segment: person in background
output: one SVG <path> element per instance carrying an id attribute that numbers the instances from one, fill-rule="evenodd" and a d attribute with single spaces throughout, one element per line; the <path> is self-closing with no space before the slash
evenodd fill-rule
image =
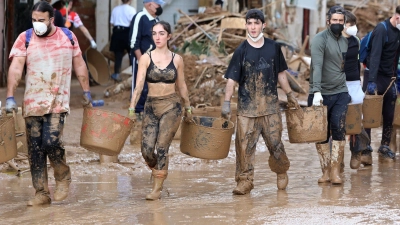
<path id="1" fill-rule="evenodd" d="M 360 75 L 360 66 L 359 57 L 360 41 L 356 35 L 358 30 L 356 25 L 357 19 L 354 14 L 349 11 L 345 11 L 346 22 L 343 30 L 342 35 L 347 39 L 348 43 L 348 47 L 346 55 L 344 67 L 344 71 L 346 75 L 346 83 L 351 100 L 350 104 L 363 104 L 364 94 L 362 90 L 362 85 Z M 350 168 L 354 169 L 358 169 L 361 163 L 361 152 L 367 149 L 369 138 L 364 129 L 363 128 L 361 133 L 356 135 L 350 135 L 350 149 L 351 151 Z"/>
<path id="2" fill-rule="evenodd" d="M 62 138 L 65 119 L 70 110 L 69 106 L 70 98 L 71 72 L 73 66 L 79 82 L 84 92 L 84 106 L 90 106 L 91 98 L 86 65 L 84 61 L 75 35 L 67 30 L 69 36 L 53 24 L 54 16 L 54 8 L 45 1 L 40 1 L 33 6 L 32 15 L 33 31 L 29 43 L 26 38 L 26 31 L 20 34 L 12 47 L 9 57 L 12 61 L 8 72 L 7 87 L 6 112 L 11 113 L 18 110 L 17 104 L 13 96 L 20 80 L 26 63 L 25 91 L 23 105 L 23 114 L 25 118 L 28 147 L 28 155 L 33 186 L 36 190 L 35 197 L 28 201 L 28 206 L 50 204 L 51 200 L 48 186 L 47 163 L 47 157 L 49 157 L 50 163 L 54 170 L 55 183 L 54 200 L 59 201 L 64 200 L 68 195 L 71 178 L 71 171 L 66 162 L 66 156 Z"/>
<path id="3" fill-rule="evenodd" d="M 79 16 L 76 12 L 72 11 L 73 4 L 73 0 L 66 0 L 64 5 L 64 1 L 60 1 L 53 3 L 53 7 L 61 12 L 62 15 L 65 19 L 65 27 L 70 28 L 68 29 L 73 30 L 73 28 L 79 28 L 79 29 L 90 42 L 91 48 L 97 48 L 97 45 L 94 39 L 84 25 Z M 68 10 L 68 14 L 67 16 L 67 12 Z"/>
<path id="4" fill-rule="evenodd" d="M 144 7 L 142 11 L 138 12 L 133 18 L 130 25 L 130 30 L 129 34 L 130 40 L 130 46 L 131 50 L 130 54 L 133 68 L 132 69 L 133 74 L 132 85 L 133 89 L 135 88 L 137 76 L 138 66 L 138 62 L 143 54 L 144 54 L 155 49 L 155 45 L 154 41 L 152 37 L 152 32 L 150 28 L 157 22 L 159 21 L 158 17 L 163 13 L 162 6 L 165 2 L 162 0 L 143 0 Z M 142 114 L 147 96 L 148 90 L 147 83 L 145 82 L 140 98 L 135 106 L 135 111 L 137 115 L 137 119 L 141 121 Z"/>
<path id="5" fill-rule="evenodd" d="M 122 81 L 119 74 L 120 72 L 121 66 L 124 53 L 125 49 L 129 54 L 130 50 L 129 26 L 133 17 L 136 13 L 136 9 L 130 6 L 132 0 L 122 0 L 122 5 L 117 6 L 113 9 L 111 14 L 110 23 L 113 29 L 113 32 L 111 38 L 110 47 L 110 51 L 113 51 L 115 56 L 114 72 L 111 76 L 112 79 L 118 82 Z"/>
<path id="6" fill-rule="evenodd" d="M 395 106 L 395 102 L 397 97 L 395 85 L 392 84 L 393 79 L 396 79 L 397 64 L 399 59 L 400 43 L 400 6 L 397 6 L 392 17 L 387 19 L 382 23 L 386 24 L 379 23 L 374 29 L 371 34 L 369 45 L 370 45 L 369 52 L 366 62 L 366 67 L 364 74 L 363 90 L 367 92 L 367 94 L 372 95 L 376 94 L 382 95 L 386 92 L 383 98 L 382 119 L 383 119 L 382 134 L 380 146 L 378 150 L 379 158 L 384 161 L 394 162 L 395 158 L 395 155 L 389 147 L 393 128 L 393 123 Z M 371 155 L 372 149 L 369 144 L 368 150 L 363 151 L 362 155 L 366 155 L 361 159 L 369 164 L 372 164 L 372 157 Z M 371 139 L 371 129 L 365 129 L 370 139 Z"/>
<path id="7" fill-rule="evenodd" d="M 341 6 L 332 6 L 328 12 L 327 19 L 328 29 L 320 32 L 311 40 L 311 63 L 309 84 L 310 84 L 308 100 L 308 106 L 321 106 L 321 103 L 327 107 L 328 119 L 327 140 L 322 142 L 316 143 L 316 147 L 320 161 L 321 167 L 323 173 L 322 177 L 318 179 L 318 183 L 330 182 L 334 184 L 339 184 L 343 183 L 340 173 L 344 157 L 345 137 L 346 133 L 345 128 L 345 122 L 348 105 L 351 100 L 346 84 L 346 76 L 344 68 L 348 46 L 348 41 L 342 34 L 346 20 L 345 11 Z M 332 148 L 331 150 L 329 140 L 332 135 Z"/>
<path id="8" fill-rule="evenodd" d="M 153 190 L 150 194 L 146 195 L 146 200 L 155 200 L 160 199 L 163 183 L 167 176 L 169 159 L 168 153 L 170 145 L 182 119 L 182 110 L 181 99 L 184 106 L 185 121 L 191 122 L 191 110 L 187 88 L 184 75 L 184 65 L 182 57 L 170 51 L 168 47 L 168 42 L 172 37 L 170 24 L 164 21 L 161 21 L 152 26 L 152 34 L 155 44 L 155 49 L 144 54 L 140 58 L 136 84 L 136 88 L 133 93 L 128 114 L 135 120 L 135 107 L 138 101 L 145 82 L 147 82 L 149 90 L 145 105 L 143 117 L 142 135 L 143 137 L 141 147 L 142 155 L 146 163 L 151 170 L 154 178 Z M 179 95 L 176 92 L 178 89 Z"/>
<path id="9" fill-rule="evenodd" d="M 224 102 L 221 111 L 221 117 L 229 119 L 231 111 L 230 106 L 230 101 L 234 91 L 235 83 L 239 84 L 238 96 L 236 137 L 235 141 L 236 155 L 236 166 L 235 179 L 237 186 L 232 193 L 236 195 L 244 195 L 249 193 L 254 187 L 253 181 L 254 175 L 254 164 L 256 145 L 261 134 L 268 148 L 270 154 L 268 162 L 271 170 L 277 174 L 277 185 L 278 189 L 282 190 L 286 188 L 288 184 L 287 170 L 291 166 L 281 139 L 282 135 L 282 121 L 280 111 L 277 89 L 278 82 L 287 96 L 289 107 L 299 108 L 298 103 L 293 94 L 286 77 L 285 70 L 288 68 L 280 47 L 275 41 L 264 37 L 263 30 L 266 27 L 264 15 L 261 10 L 255 9 L 250 9 L 246 15 L 246 27 L 248 34 L 247 40 L 241 43 L 234 53 L 225 75 L 228 80 L 226 84 Z"/>

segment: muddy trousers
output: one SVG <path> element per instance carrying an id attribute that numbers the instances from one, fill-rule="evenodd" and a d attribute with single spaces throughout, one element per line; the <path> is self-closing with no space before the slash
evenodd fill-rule
<path id="1" fill-rule="evenodd" d="M 148 96 L 146 102 L 143 115 L 142 136 L 142 141 L 141 150 L 143 158 L 149 167 L 159 170 L 168 170 L 168 151 L 171 143 L 180 124 L 182 116 L 182 109 L 179 96 L 175 94 L 165 96 L 159 97 L 154 97 Z"/>
<path id="2" fill-rule="evenodd" d="M 388 90 L 383 98 L 382 117 L 383 122 L 382 131 L 381 145 L 389 146 L 393 129 L 394 112 L 395 108 L 395 102 L 397 98 L 396 90 L 396 86 L 392 85 Z M 389 86 L 391 82 L 391 77 L 381 76 L 378 74 L 376 81 L 378 95 L 383 95 L 386 90 Z M 364 73 L 364 77 L 363 90 L 364 92 L 366 90 L 369 78 L 369 72 L 367 69 Z M 371 139 L 371 129 L 365 129 L 370 139 Z"/>
<path id="3" fill-rule="evenodd" d="M 236 147 L 236 170 L 235 179 L 238 183 L 241 180 L 247 180 L 253 183 L 254 171 L 254 165 L 256 145 L 261 134 L 268 148 L 270 154 L 269 159 L 269 165 L 272 171 L 278 174 L 286 173 L 290 166 L 290 163 L 285 151 L 283 144 L 281 141 L 282 131 L 282 122 L 280 113 L 259 117 L 249 117 L 237 116 L 237 125 L 235 145 Z"/>
<path id="4" fill-rule="evenodd" d="M 344 141 L 346 132 L 345 129 L 345 125 L 346 115 L 348 107 L 348 103 L 350 103 L 351 99 L 350 95 L 346 92 L 330 95 L 322 95 L 323 99 L 323 105 L 327 106 L 328 119 L 327 140 L 319 144 L 328 143 L 331 136 L 332 136 L 332 140 L 340 141 Z M 312 105 L 314 95 L 311 93 L 308 97 L 308 106 Z"/>
<path id="5" fill-rule="evenodd" d="M 71 175 L 70 168 L 66 163 L 65 150 L 62 141 L 62 134 L 66 113 L 57 114 L 47 114 L 43 116 L 34 116 L 25 118 L 27 135 L 28 149 L 28 154 L 33 186 L 37 193 L 41 193 L 45 195 L 49 194 L 48 184 L 47 163 L 47 156 L 49 157 L 50 163 L 54 170 L 54 176 L 56 181 L 62 181 L 71 180 Z"/>

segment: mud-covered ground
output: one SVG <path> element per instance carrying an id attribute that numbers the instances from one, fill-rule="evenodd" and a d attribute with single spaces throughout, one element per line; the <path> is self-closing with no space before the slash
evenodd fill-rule
<path id="1" fill-rule="evenodd" d="M 81 124 L 83 111 L 79 104 L 81 91 L 74 79 L 72 96 L 71 113 L 67 118 L 64 133 L 68 162 L 72 170 L 72 180 L 69 197 L 61 202 L 53 202 L 50 206 L 40 207 L 27 207 L 26 203 L 34 194 L 30 174 L 25 172 L 21 177 L 15 176 L 16 172 L 2 165 L 0 176 L 0 224 L 396 224 L 400 219 L 400 163 L 379 163 L 376 151 L 379 145 L 381 129 L 373 129 L 373 166 L 353 170 L 349 168 L 350 155 L 348 146 L 346 146 L 345 161 L 344 184 L 336 186 L 318 184 L 317 180 L 322 173 L 314 144 L 289 144 L 285 128 L 283 139 L 287 154 L 291 162 L 291 166 L 288 172 L 290 182 L 286 191 L 278 191 L 276 187 L 276 175 L 270 171 L 268 164 L 269 154 L 261 138 L 257 146 L 255 170 L 255 186 L 250 195 L 240 196 L 231 195 L 235 184 L 234 178 L 235 164 L 234 141 L 232 141 L 228 157 L 222 160 L 201 160 L 184 155 L 179 151 L 180 140 L 173 141 L 170 150 L 169 173 L 161 200 L 151 202 L 145 200 L 145 196 L 151 189 L 150 173 L 141 156 L 139 145 L 131 145 L 128 138 L 119 158 L 120 163 L 99 164 L 99 154 L 87 151 L 79 146 Z M 108 99 L 103 109 L 109 110 L 125 115 L 127 102 Z M 103 87 L 92 87 L 94 99 L 101 99 Z M 49 172 L 49 184 L 52 195 L 55 187 L 52 168 Z M 23 88 L 18 88 L 16 96 L 19 103 L 22 98 Z M 0 89 L 1 100 L 5 103 L 5 89 Z"/>

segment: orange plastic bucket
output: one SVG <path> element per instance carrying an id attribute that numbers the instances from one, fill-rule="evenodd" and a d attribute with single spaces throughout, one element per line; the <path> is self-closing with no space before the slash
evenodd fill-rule
<path id="1" fill-rule="evenodd" d="M 85 108 L 84 111 L 82 124 L 80 141 L 80 145 L 88 150 L 105 155 L 109 155 L 111 156 L 118 155 L 121 151 L 130 132 L 133 126 L 133 121 L 127 117 L 120 115 L 116 113 L 103 110 L 96 108 Z"/>

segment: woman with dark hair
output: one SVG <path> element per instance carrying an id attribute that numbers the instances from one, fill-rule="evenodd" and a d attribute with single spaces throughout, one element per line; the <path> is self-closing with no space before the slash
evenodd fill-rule
<path id="1" fill-rule="evenodd" d="M 169 148 L 175 134 L 180 124 L 182 111 L 181 98 L 185 107 L 184 115 L 187 122 L 191 122 L 191 110 L 187 88 L 184 77 L 184 65 L 182 57 L 172 52 L 168 48 L 168 42 L 171 38 L 171 29 L 170 24 L 164 21 L 159 21 L 152 28 L 152 37 L 156 46 L 154 50 L 142 55 L 139 61 L 136 88 L 133 92 L 129 110 L 129 115 L 135 119 L 135 107 L 143 90 L 144 82 L 148 82 L 148 96 L 145 103 L 143 119 L 142 132 L 143 139 L 141 147 L 142 155 L 152 172 L 154 179 L 153 190 L 150 194 L 146 195 L 146 200 L 155 200 L 160 198 L 163 183 L 167 176 L 168 172 L 168 162 L 169 158 L 168 153 Z M 176 92 L 176 87 L 179 92 L 181 100 Z"/>

